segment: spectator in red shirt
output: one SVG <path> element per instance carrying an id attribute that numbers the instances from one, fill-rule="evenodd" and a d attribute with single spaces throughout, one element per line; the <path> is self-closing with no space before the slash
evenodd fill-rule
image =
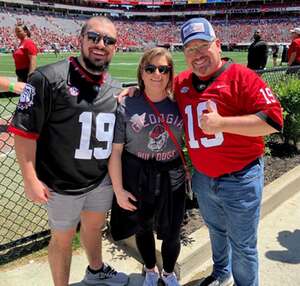
<path id="1" fill-rule="evenodd" d="M 289 45 L 288 54 L 288 65 L 291 66 L 300 66 L 300 27 L 298 27 L 291 30 L 290 30 L 292 38 L 292 41 L 290 47 Z M 298 71 L 300 68 L 293 68 L 290 72 L 294 73 L 298 72 Z"/>
<path id="2" fill-rule="evenodd" d="M 17 49 L 13 52 L 13 56 L 15 63 L 17 79 L 20 81 L 27 82 L 27 78 L 29 74 L 33 72 L 36 68 L 37 48 L 35 44 L 30 38 L 31 34 L 29 30 L 25 25 L 21 24 L 17 24 L 15 30 L 16 37 L 21 41 Z"/>

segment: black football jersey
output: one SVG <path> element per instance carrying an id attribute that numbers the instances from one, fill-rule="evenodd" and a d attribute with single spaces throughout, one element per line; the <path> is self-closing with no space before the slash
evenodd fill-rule
<path id="1" fill-rule="evenodd" d="M 37 175 L 47 186 L 60 193 L 76 194 L 89 191 L 99 184 L 107 173 L 107 161 L 111 153 L 115 121 L 115 113 L 117 106 L 116 95 L 121 91 L 121 84 L 115 81 L 107 74 L 101 77 L 89 74 L 81 67 L 75 58 L 38 68 L 32 75 L 24 91 L 21 95 L 9 131 L 19 135 L 37 140 L 36 167 Z"/>

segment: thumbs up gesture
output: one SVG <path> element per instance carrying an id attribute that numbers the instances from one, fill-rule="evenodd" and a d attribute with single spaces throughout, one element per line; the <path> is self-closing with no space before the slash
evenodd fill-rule
<path id="1" fill-rule="evenodd" d="M 200 126 L 205 134 L 212 135 L 218 132 L 221 132 L 222 130 L 223 118 L 217 111 L 215 103 L 214 103 L 210 100 L 208 100 L 206 104 L 206 109 L 209 113 L 203 113 L 200 119 Z"/>

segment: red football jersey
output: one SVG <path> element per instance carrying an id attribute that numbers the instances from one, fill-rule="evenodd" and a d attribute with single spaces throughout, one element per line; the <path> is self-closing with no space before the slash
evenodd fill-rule
<path id="1" fill-rule="evenodd" d="M 232 64 L 222 73 L 202 92 L 198 92 L 194 87 L 192 83 L 193 73 L 189 70 L 185 71 L 181 73 L 175 78 L 174 89 L 175 94 L 184 123 L 186 143 L 193 166 L 199 171 L 211 177 L 216 177 L 236 171 L 240 170 L 255 159 L 263 154 L 264 150 L 264 144 L 263 137 L 251 137 L 220 132 L 213 135 L 207 135 L 203 133 L 200 124 L 200 116 L 207 111 L 206 103 L 210 99 L 221 116 L 237 116 L 255 114 L 277 130 L 281 130 L 283 121 L 280 103 L 267 85 L 256 73 L 245 67 L 237 64 Z"/>

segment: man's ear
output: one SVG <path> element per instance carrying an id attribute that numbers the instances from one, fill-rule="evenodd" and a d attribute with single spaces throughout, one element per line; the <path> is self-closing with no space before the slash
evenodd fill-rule
<path id="1" fill-rule="evenodd" d="M 84 36 L 80 34 L 78 38 L 78 40 L 80 44 L 80 47 L 83 43 L 83 40 Z"/>
<path id="2" fill-rule="evenodd" d="M 221 42 L 219 38 L 218 37 L 215 41 L 217 47 L 220 48 L 221 48 Z"/>

